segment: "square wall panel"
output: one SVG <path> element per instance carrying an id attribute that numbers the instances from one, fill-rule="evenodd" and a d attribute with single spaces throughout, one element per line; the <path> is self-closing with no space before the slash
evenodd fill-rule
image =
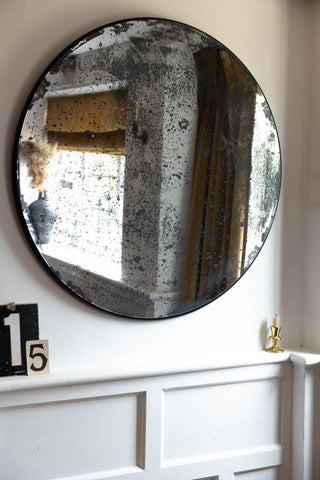
<path id="1" fill-rule="evenodd" d="M 243 449 L 277 443 L 279 439 L 279 393 L 280 381 L 276 379 L 266 379 L 262 380 L 237 383 L 167 390 L 163 394 L 163 435 L 162 439 L 163 459 L 164 464 L 178 464 L 200 456 L 214 456 L 235 450 Z"/>

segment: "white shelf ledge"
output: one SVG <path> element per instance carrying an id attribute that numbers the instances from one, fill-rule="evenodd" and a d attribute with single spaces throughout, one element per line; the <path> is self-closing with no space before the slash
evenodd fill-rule
<path id="1" fill-rule="evenodd" d="M 31 376 L 13 376 L 0 378 L 0 392 L 4 392 L 45 388 L 79 384 L 89 384 L 93 383 L 132 379 L 165 375 L 170 375 L 239 367 L 286 362 L 290 360 L 291 355 L 295 355 L 295 361 L 299 358 L 305 358 L 308 360 L 300 360 L 311 362 L 311 358 L 309 354 L 298 353 L 287 350 L 285 352 L 277 354 L 272 354 L 262 351 L 229 356 L 225 355 L 216 356 L 210 359 L 208 354 L 199 358 L 191 358 L 189 365 L 183 364 L 179 365 L 176 358 L 174 364 L 169 358 L 164 366 L 162 358 L 158 365 L 153 362 L 153 366 L 149 367 L 144 364 L 131 366 L 127 364 L 110 365 L 106 364 L 92 365 L 90 368 L 84 369 L 67 368 L 63 369 L 51 369 L 51 373 L 47 375 Z M 320 363 L 320 355 L 318 355 L 318 362 L 314 359 L 312 364 Z"/>

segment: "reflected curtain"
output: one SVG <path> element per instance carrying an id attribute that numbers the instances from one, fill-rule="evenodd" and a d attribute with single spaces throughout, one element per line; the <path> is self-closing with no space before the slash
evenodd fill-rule
<path id="1" fill-rule="evenodd" d="M 126 112 L 127 104 L 127 90 L 118 90 L 89 94 L 55 97 L 48 98 L 46 125 L 46 129 L 49 142 L 56 144 L 58 149 L 109 154 L 118 155 L 125 155 L 125 147 Z"/>
<path id="2" fill-rule="evenodd" d="M 196 141 L 191 209 L 184 275 L 185 302 L 215 297 L 233 283 L 241 274 L 244 264 L 248 212 L 249 186 L 251 167 L 251 148 L 253 133 L 256 91 L 255 83 L 247 72 L 225 51 L 213 47 L 201 50 L 194 55 L 198 78 L 198 127 Z"/>

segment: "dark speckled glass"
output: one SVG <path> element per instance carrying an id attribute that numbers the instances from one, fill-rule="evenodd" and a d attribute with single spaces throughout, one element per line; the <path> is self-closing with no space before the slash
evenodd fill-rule
<path id="1" fill-rule="evenodd" d="M 14 155 L 14 186 L 19 214 L 26 233 L 35 252 L 55 279 L 69 291 L 93 306 L 109 312 L 130 317 L 152 319 L 177 316 L 204 306 L 223 294 L 245 273 L 263 246 L 272 225 L 278 204 L 281 176 L 280 148 L 273 116 L 261 89 L 241 61 L 216 39 L 192 27 L 168 20 L 142 18 L 116 22 L 102 27 L 80 38 L 58 56 L 40 78 L 29 97 L 19 124 Z"/>

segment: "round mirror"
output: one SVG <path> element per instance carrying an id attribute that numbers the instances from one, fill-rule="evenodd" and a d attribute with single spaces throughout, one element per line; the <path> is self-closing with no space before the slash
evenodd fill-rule
<path id="1" fill-rule="evenodd" d="M 19 127 L 15 151 L 15 180 L 17 204 L 24 227 L 37 253 L 58 281 L 83 300 L 106 311 L 137 318 L 171 317 L 197 309 L 220 296 L 244 274 L 259 252 L 271 228 L 278 202 L 281 173 L 280 149 L 274 121 L 266 99 L 251 74 L 229 50 L 211 36 L 184 24 L 160 19 L 132 19 L 111 24 L 89 33 L 66 49 L 50 66 L 37 83 L 25 107 Z"/>

